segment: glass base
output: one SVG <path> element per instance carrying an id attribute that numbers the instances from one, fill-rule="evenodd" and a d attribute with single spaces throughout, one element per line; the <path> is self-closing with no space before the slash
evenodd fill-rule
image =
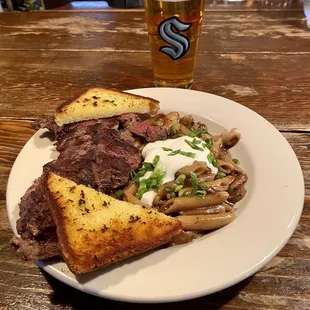
<path id="1" fill-rule="evenodd" d="M 184 81 L 178 82 L 173 82 L 159 81 L 155 79 L 155 81 L 154 83 L 156 87 L 165 87 L 176 88 L 191 89 L 193 82 L 193 80 L 185 82 Z"/>

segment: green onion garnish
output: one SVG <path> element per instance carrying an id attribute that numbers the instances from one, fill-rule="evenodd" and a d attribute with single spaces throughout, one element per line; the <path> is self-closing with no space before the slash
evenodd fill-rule
<path id="1" fill-rule="evenodd" d="M 154 169 L 159 162 L 160 158 L 160 156 L 159 155 L 156 155 L 153 160 L 153 163 Z"/>
<path id="2" fill-rule="evenodd" d="M 204 190 L 197 190 L 195 194 L 200 196 L 204 196 L 208 193 Z"/>
<path id="3" fill-rule="evenodd" d="M 206 128 L 202 127 L 198 129 L 196 129 L 191 126 L 187 127 L 192 131 L 188 134 L 188 136 L 193 137 L 199 137 L 201 134 L 206 133 L 207 133 L 207 132 Z"/>
<path id="4" fill-rule="evenodd" d="M 220 179 L 226 177 L 226 174 L 222 172 L 218 172 L 215 176 L 215 179 Z"/>
<path id="5" fill-rule="evenodd" d="M 203 190 L 207 191 L 210 187 L 208 183 L 206 182 L 202 182 L 198 184 L 198 187 Z"/>
<path id="6" fill-rule="evenodd" d="M 144 193 L 148 192 L 147 191 L 155 189 L 161 186 L 163 182 L 164 177 L 166 176 L 166 172 L 162 172 L 158 167 L 156 167 L 153 172 L 153 173 L 149 178 L 140 180 L 139 182 L 139 186 L 136 196 L 139 199 L 141 199 Z"/>
<path id="7" fill-rule="evenodd" d="M 240 163 L 239 159 L 235 158 L 232 159 L 232 160 L 235 164 L 239 164 Z"/>
<path id="8" fill-rule="evenodd" d="M 175 182 L 177 185 L 181 185 L 184 184 L 185 178 L 186 180 L 186 175 L 182 174 L 181 174 L 176 178 Z"/>
<path id="9" fill-rule="evenodd" d="M 213 143 L 212 139 L 208 138 L 205 140 L 205 143 L 203 143 L 203 147 L 210 149 L 212 147 Z"/>
<path id="10" fill-rule="evenodd" d="M 183 185 L 177 185 L 174 191 L 177 192 L 179 192 L 183 187 Z"/>
<path id="11" fill-rule="evenodd" d="M 168 154 L 168 156 L 172 156 L 180 154 L 181 155 L 193 158 L 195 158 L 196 154 L 195 153 L 182 151 L 179 149 L 177 150 L 175 150 Z"/>
<path id="12" fill-rule="evenodd" d="M 163 147 L 161 148 L 165 151 L 173 151 L 173 149 L 165 147 Z"/>
<path id="13" fill-rule="evenodd" d="M 123 195 L 123 191 L 121 190 L 117 190 L 115 193 L 115 194 L 117 198 L 121 198 Z"/>
<path id="14" fill-rule="evenodd" d="M 204 149 L 203 148 L 198 146 L 199 145 L 196 145 L 201 143 L 201 141 L 194 139 L 192 140 L 194 141 L 185 140 L 186 143 L 192 148 L 196 150 L 204 151 Z"/>
<path id="15" fill-rule="evenodd" d="M 190 174 L 191 178 L 191 182 L 193 189 L 193 194 L 197 192 L 198 188 L 198 178 L 196 174 L 197 173 L 195 173 L 191 171 Z"/>
<path id="16" fill-rule="evenodd" d="M 211 151 L 207 156 L 207 158 L 210 164 L 211 164 L 215 167 L 218 167 L 218 165 L 214 155 Z"/>
<path id="17" fill-rule="evenodd" d="M 171 133 L 176 134 L 177 130 L 176 132 L 176 128 L 175 124 L 172 124 L 170 127 L 170 129 Z"/>

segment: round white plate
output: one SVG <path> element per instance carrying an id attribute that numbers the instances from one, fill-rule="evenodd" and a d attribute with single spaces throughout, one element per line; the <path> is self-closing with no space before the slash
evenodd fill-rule
<path id="1" fill-rule="evenodd" d="M 191 114 L 201 121 L 205 121 L 211 133 L 217 134 L 226 129 L 237 128 L 242 135 L 241 141 L 231 151 L 233 156 L 240 159 L 241 165 L 248 173 L 247 194 L 244 199 L 237 204 L 237 217 L 235 221 L 223 228 L 207 235 L 192 243 L 158 250 L 76 278 L 68 269 L 65 263 L 61 261 L 46 262 L 38 261 L 38 265 L 54 277 L 67 284 L 80 290 L 99 296 L 117 300 L 135 302 L 167 302 L 185 300 L 212 293 L 230 286 L 248 277 L 257 271 L 281 250 L 292 234 L 299 220 L 302 211 L 304 198 L 304 186 L 302 172 L 298 161 L 291 147 L 281 134 L 268 122 L 260 116 L 242 105 L 221 97 L 202 92 L 168 88 L 148 88 L 129 91 L 132 93 L 151 97 L 160 101 L 162 111 L 178 111 L 182 114 Z M 18 156 L 12 168 L 7 187 L 7 209 L 11 225 L 15 233 L 18 214 L 18 204 L 20 199 L 36 177 L 42 174 L 42 165 L 56 157 L 51 141 L 45 137 L 40 137 L 44 131 L 39 130 L 26 144 Z"/>

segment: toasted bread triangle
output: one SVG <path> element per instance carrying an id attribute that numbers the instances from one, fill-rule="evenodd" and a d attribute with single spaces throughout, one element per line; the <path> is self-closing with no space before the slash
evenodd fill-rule
<path id="1" fill-rule="evenodd" d="M 47 184 L 49 195 L 51 213 L 57 228 L 57 235 L 62 255 L 70 270 L 76 274 L 82 274 L 115 262 L 144 252 L 169 242 L 172 237 L 180 233 L 182 224 L 174 218 L 165 215 L 152 209 L 118 200 L 83 185 L 78 185 L 72 181 L 50 172 L 47 175 Z"/>
<path id="2" fill-rule="evenodd" d="M 56 109 L 55 120 L 58 126 L 62 126 L 69 123 L 78 122 L 92 119 L 107 118 L 127 113 L 134 113 L 145 114 L 145 113 L 153 115 L 157 113 L 159 109 L 159 102 L 150 98 L 117 91 L 103 88 L 92 88 L 78 96 L 73 100 L 69 100 Z"/>

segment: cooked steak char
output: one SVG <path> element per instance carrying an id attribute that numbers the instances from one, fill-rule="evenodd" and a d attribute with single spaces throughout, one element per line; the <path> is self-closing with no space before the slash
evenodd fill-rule
<path id="1" fill-rule="evenodd" d="M 22 198 L 19 206 L 20 208 L 20 217 L 17 221 L 17 230 L 21 237 L 21 239 L 16 237 L 13 238 L 12 243 L 17 249 L 17 255 L 24 259 L 45 259 L 61 255 L 58 246 L 56 234 L 56 228 L 51 215 L 47 199 L 46 187 L 44 183 L 44 175 L 43 175 L 36 180 L 34 184 L 30 187 Z"/>
<path id="2" fill-rule="evenodd" d="M 44 182 L 44 176 L 42 176 L 36 180 L 34 184 L 30 187 L 22 198 L 20 204 L 20 219 L 17 220 L 17 229 L 22 238 L 28 239 L 34 237 L 39 240 L 47 240 L 50 236 L 50 232 L 54 225 L 50 211 L 45 199 L 47 195 L 46 188 Z"/>
<path id="3" fill-rule="evenodd" d="M 51 117 L 46 117 L 36 120 L 32 123 L 32 127 L 37 130 L 45 128 L 47 128 L 49 131 L 54 137 L 56 139 L 57 137 L 61 132 L 63 128 L 58 126 L 55 121 L 55 118 L 50 116 Z"/>
<path id="4" fill-rule="evenodd" d="M 167 136 L 167 132 L 164 128 L 151 124 L 153 123 L 149 120 L 144 120 L 146 121 L 132 123 L 129 127 L 129 130 L 133 133 L 137 135 L 145 138 L 148 142 L 152 142 L 160 140 L 166 140 L 168 135 Z"/>
<path id="5" fill-rule="evenodd" d="M 112 129 L 107 129 L 99 124 L 84 128 L 79 128 L 71 133 L 73 135 L 67 137 L 65 142 L 60 141 L 61 145 L 60 154 L 57 160 L 45 165 L 44 169 L 53 171 L 64 177 L 68 178 L 79 184 L 89 185 L 97 190 L 103 191 L 108 193 L 112 190 L 128 183 L 131 171 L 137 169 L 141 163 L 141 154 L 139 150 L 125 141 L 121 140 L 119 131 Z"/>
<path id="6" fill-rule="evenodd" d="M 142 158 L 141 153 L 133 144 L 141 139 L 149 142 L 167 139 L 167 131 L 159 126 L 153 126 L 150 120 L 141 121 L 137 115 L 131 113 L 115 118 L 93 120 L 70 124 L 60 127 L 56 125 L 53 117 L 45 118 L 34 123 L 33 128 L 47 128 L 54 136 L 56 140 L 56 148 L 60 153 L 58 158 L 43 167 L 43 172 L 52 171 L 79 184 L 89 185 L 97 190 L 109 193 L 121 186 L 126 185 L 129 180 L 131 171 L 139 168 Z M 46 259 L 61 255 L 57 243 L 56 228 L 50 212 L 45 180 L 45 173 L 27 190 L 20 203 L 20 217 L 17 223 L 17 230 L 22 238 L 12 238 L 12 243 L 17 249 L 18 256 L 24 259 Z"/>
<path id="7" fill-rule="evenodd" d="M 20 238 L 14 237 L 11 242 L 13 246 L 17 247 L 17 256 L 24 260 L 39 260 L 37 259 L 43 260 L 51 258 L 60 256 L 60 252 L 57 240 L 55 241 L 49 240 L 45 241 L 29 240 L 25 240 Z M 54 227 L 54 235 L 56 238 L 56 227 Z"/>
<path id="8" fill-rule="evenodd" d="M 46 164 L 43 168 L 44 171 L 53 171 L 61 176 L 69 178 L 79 184 L 89 185 L 97 190 L 103 191 L 109 193 L 120 186 L 127 184 L 129 180 L 131 171 L 137 169 L 141 163 L 141 155 L 140 151 L 129 143 L 121 139 L 121 134 L 117 129 L 109 129 L 118 124 L 116 120 L 109 120 L 81 122 L 64 128 L 62 132 L 58 132 L 58 139 L 56 147 L 60 153 L 58 159 Z M 17 230 L 22 239 L 17 238 L 13 238 L 12 244 L 18 248 L 17 254 L 24 259 L 45 259 L 58 256 L 60 252 L 57 245 L 56 228 L 52 219 L 47 199 L 46 187 L 44 181 L 44 173 L 27 191 L 21 200 L 20 207 L 20 218 L 17 222 Z"/>
<path id="9" fill-rule="evenodd" d="M 124 129 L 129 129 L 129 127 L 141 121 L 137 114 L 131 113 L 127 113 L 129 114 L 124 114 L 120 116 L 119 117 L 118 119 L 122 125 Z"/>

